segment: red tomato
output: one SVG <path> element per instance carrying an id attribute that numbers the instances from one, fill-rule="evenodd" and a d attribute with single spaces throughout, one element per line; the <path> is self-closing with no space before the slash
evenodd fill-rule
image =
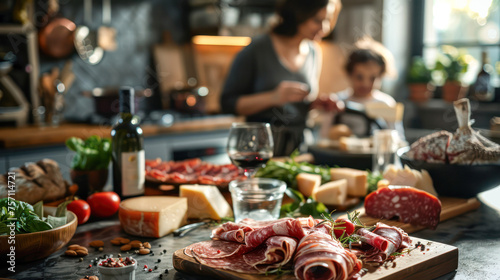
<path id="1" fill-rule="evenodd" d="M 89 217 L 90 217 L 91 211 L 89 204 L 84 200 L 75 200 L 73 201 L 67 205 L 67 210 L 68 210 L 76 214 L 78 220 L 78 224 L 82 224 L 88 221 Z"/>
<path id="2" fill-rule="evenodd" d="M 119 196 L 114 192 L 99 192 L 93 194 L 86 199 L 89 204 L 93 215 L 97 217 L 108 217 L 113 215 L 117 212 L 119 208 L 120 200 Z"/>
<path id="3" fill-rule="evenodd" d="M 351 235 L 355 230 L 355 225 L 350 221 L 346 219 L 338 219 L 334 221 L 339 225 L 334 226 L 336 227 L 334 228 L 341 227 L 345 227 L 341 229 L 334 229 L 334 233 L 337 238 L 340 238 L 345 231 L 344 237 L 347 236 Z"/>

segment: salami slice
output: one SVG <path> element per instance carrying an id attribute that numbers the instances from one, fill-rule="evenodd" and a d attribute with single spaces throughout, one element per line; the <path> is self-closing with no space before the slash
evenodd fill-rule
<path id="1" fill-rule="evenodd" d="M 196 243 L 189 246 L 184 249 L 184 253 L 188 256 L 193 257 L 196 255 L 201 258 L 224 258 L 229 257 L 235 255 L 240 255 L 250 251 L 253 249 L 241 244 L 233 242 L 214 240 L 209 241 L 205 241 Z"/>
<path id="2" fill-rule="evenodd" d="M 390 219 L 397 216 L 401 222 L 416 225 L 420 225 L 435 229 L 439 223 L 441 210 L 441 202 L 434 196 L 428 193 L 411 187 L 395 186 L 388 186 L 390 187 L 380 189 L 370 194 L 365 198 L 364 206 L 367 215 L 376 218 Z"/>
<path id="3" fill-rule="evenodd" d="M 305 280 L 328 279 L 348 279 L 360 270 L 362 266 L 361 262 L 357 258 L 354 254 L 344 249 L 337 240 L 333 240 L 331 236 L 320 232 L 312 232 L 301 240 L 299 244 L 294 258 L 295 268 L 295 275 L 298 279 Z"/>

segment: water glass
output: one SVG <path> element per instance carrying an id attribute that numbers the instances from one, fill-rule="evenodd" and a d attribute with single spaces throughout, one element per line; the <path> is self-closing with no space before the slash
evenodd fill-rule
<path id="1" fill-rule="evenodd" d="M 279 218 L 282 200 L 286 187 L 286 183 L 280 180 L 264 178 L 253 178 L 245 180 L 235 180 L 230 182 L 229 189 L 231 193 L 235 219 L 235 223 L 247 218 L 261 221 L 274 220 Z"/>
<path id="2" fill-rule="evenodd" d="M 373 136 L 373 153 L 372 172 L 375 174 L 382 174 L 388 165 L 395 163 L 396 154 L 395 153 L 399 146 L 400 138 L 397 130 L 384 129 L 382 130 L 375 130 Z"/>

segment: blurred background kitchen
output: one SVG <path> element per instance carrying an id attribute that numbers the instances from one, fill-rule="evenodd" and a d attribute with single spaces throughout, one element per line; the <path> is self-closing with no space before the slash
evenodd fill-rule
<path id="1" fill-rule="evenodd" d="M 274 21 L 275 0 L 122 0 L 3 0 L 0 5 L 0 172 L 4 173 L 10 168 L 47 157 L 59 162 L 65 178 L 69 178 L 71 155 L 63 142 L 71 136 L 88 137 L 92 135 L 107 136 L 118 112 L 118 88 L 123 85 L 133 86 L 137 93 L 136 100 L 145 136 L 146 159 L 159 157 L 165 160 L 179 160 L 196 157 L 217 162 L 229 162 L 225 149 L 227 134 L 231 123 L 242 119 L 235 116 L 220 114 L 219 97 L 227 72 L 236 53 L 251 42 L 251 37 L 265 32 Z M 359 38 L 368 35 L 385 46 L 394 56 L 396 76 L 384 78 L 381 89 L 404 105 L 404 124 L 407 142 L 411 142 L 430 131 L 443 129 L 455 131 L 457 123 L 451 102 L 461 97 L 469 97 L 472 102 L 472 117 L 475 121 L 474 126 L 496 142 L 500 142 L 500 2 L 496 0 L 349 0 L 344 2 L 335 30 L 320 43 L 323 53 L 323 67 L 319 84 L 320 95 L 338 92 L 348 87 L 348 79 L 343 70 L 347 55 Z"/>

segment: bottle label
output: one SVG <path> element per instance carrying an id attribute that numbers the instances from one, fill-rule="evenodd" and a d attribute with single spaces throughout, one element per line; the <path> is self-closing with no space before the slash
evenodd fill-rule
<path id="1" fill-rule="evenodd" d="M 121 169 L 122 181 L 122 196 L 130 196 L 139 195 L 144 193 L 145 175 L 145 154 L 144 150 L 134 152 L 123 152 L 121 155 L 121 161 L 122 165 Z"/>

